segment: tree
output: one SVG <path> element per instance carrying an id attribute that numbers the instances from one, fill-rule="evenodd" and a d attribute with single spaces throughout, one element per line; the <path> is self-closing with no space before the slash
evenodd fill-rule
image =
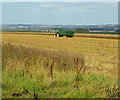
<path id="1" fill-rule="evenodd" d="M 89 30 L 87 29 L 81 28 L 77 28 L 76 30 L 75 28 L 75 33 L 82 33 L 89 32 Z"/>

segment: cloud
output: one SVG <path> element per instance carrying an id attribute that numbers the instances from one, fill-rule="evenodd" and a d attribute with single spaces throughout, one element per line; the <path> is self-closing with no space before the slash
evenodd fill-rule
<path id="1" fill-rule="evenodd" d="M 92 9 L 94 9 L 98 8 L 98 5 L 96 6 L 97 5 L 93 5 L 89 6 L 91 5 L 88 5 L 84 6 L 79 6 L 77 10 L 78 11 L 84 11 Z"/>
<path id="2" fill-rule="evenodd" d="M 30 10 L 34 12 L 38 11 L 39 10 L 34 8 L 32 9 Z"/>
<path id="3" fill-rule="evenodd" d="M 59 11 L 64 11 L 66 9 L 64 8 L 60 8 Z"/>
<path id="4" fill-rule="evenodd" d="M 47 4 L 43 4 L 45 5 L 41 5 L 42 7 L 47 8 L 51 7 L 55 7 L 55 5 Z"/>
<path id="5" fill-rule="evenodd" d="M 92 10 L 92 11 L 96 9 L 98 10 L 99 9 L 110 9 L 112 7 L 113 8 L 117 8 L 118 4 L 117 6 L 117 3 L 112 4 L 114 3 L 105 3 L 101 2 L 103 3 L 90 3 L 86 5 L 87 4 L 81 5 L 83 4 L 78 5 L 78 7 L 76 7 L 77 11 L 81 11 L 79 12 L 84 11 L 88 11 Z M 110 5 L 111 5 L 111 6 L 110 7 Z"/>

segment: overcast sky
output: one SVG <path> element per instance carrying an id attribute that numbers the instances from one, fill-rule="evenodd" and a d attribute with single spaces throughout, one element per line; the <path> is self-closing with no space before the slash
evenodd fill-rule
<path id="1" fill-rule="evenodd" d="M 2 5 L 2 23 L 5 24 L 57 24 L 70 25 L 77 24 L 81 25 L 99 24 L 117 24 L 118 22 L 118 3 L 116 2 L 3 2 Z"/>

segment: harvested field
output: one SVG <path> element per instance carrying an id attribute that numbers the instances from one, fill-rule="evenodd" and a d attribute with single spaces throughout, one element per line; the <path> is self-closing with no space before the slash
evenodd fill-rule
<path id="1" fill-rule="evenodd" d="M 106 34 L 75 34 L 75 37 L 85 37 L 94 38 L 98 38 L 111 39 L 120 39 L 120 36 L 118 35 Z"/>
<path id="2" fill-rule="evenodd" d="M 77 34 L 75 33 L 74 37 L 83 37 L 96 38 L 110 39 L 120 39 L 120 36 L 119 35 L 107 34 L 85 34 L 81 33 Z M 39 32 L 3 32 L 3 34 L 23 34 L 36 35 L 50 35 L 52 36 L 56 33 L 51 33 Z"/>
<path id="3" fill-rule="evenodd" d="M 44 98 L 47 96 L 49 98 L 104 98 L 117 97 L 117 92 L 119 91 L 115 92 L 118 88 L 118 39 L 93 38 L 85 37 L 72 37 L 74 38 L 61 37 L 57 38 L 50 35 L 50 36 L 45 33 L 46 35 L 39 35 L 39 33 L 25 33 L 27 34 L 22 33 L 3 33 L 2 35 L 3 63 L 2 61 L 3 67 L 3 97 L 23 97 L 34 98 L 34 88 L 39 97 Z M 108 37 L 113 35 L 96 35 L 99 36 Z M 24 94 L 26 89 L 29 93 Z M 77 73 L 79 68 L 80 74 Z M 16 96 L 17 92 L 20 95 Z M 83 72 L 85 68 L 85 73 Z"/>

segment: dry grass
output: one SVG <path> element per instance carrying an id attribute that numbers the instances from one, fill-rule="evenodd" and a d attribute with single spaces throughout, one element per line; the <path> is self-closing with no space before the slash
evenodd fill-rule
<path id="1" fill-rule="evenodd" d="M 51 36 L 32 35 L 15 34 L 3 34 L 2 37 L 2 42 L 5 43 L 10 43 L 16 45 L 22 45 L 27 47 L 42 48 L 46 49 L 47 50 L 57 51 L 61 52 L 63 51 L 72 52 L 77 54 L 78 53 L 83 54 L 85 58 L 85 65 L 89 67 L 92 72 L 104 74 L 107 76 L 116 77 L 117 79 L 118 75 L 118 40 L 112 39 L 106 39 L 88 38 L 81 37 L 65 38 L 55 38 Z M 61 57 L 67 59 L 67 58 L 61 56 L 64 56 L 59 54 L 59 58 L 55 58 L 57 59 L 61 59 Z M 52 55 L 55 57 L 56 54 Z M 43 53 L 47 55 L 49 54 L 45 53 Z"/>
<path id="2" fill-rule="evenodd" d="M 37 62 L 40 56 L 40 59 L 42 55 L 42 58 L 46 60 L 45 63 L 44 61 L 45 66 L 50 66 L 48 65 L 52 62 L 50 61 L 54 61 L 57 66 L 57 68 L 61 69 L 62 70 L 71 69 L 69 68 L 73 67 L 73 61 L 74 63 L 73 59 L 76 57 L 78 57 L 80 61 L 79 60 L 79 65 L 82 65 L 80 66 L 84 65 L 84 56 L 79 53 L 80 54 L 77 54 L 73 52 L 59 51 L 60 52 L 51 50 L 41 48 L 37 49 L 38 48 L 34 49 L 36 48 L 27 48 L 23 46 L 15 46 L 14 48 L 14 46 L 10 44 L 7 44 L 2 46 L 3 52 L 3 62 L 4 62 L 8 61 L 8 57 L 10 59 L 16 59 L 16 57 L 18 61 L 23 61 L 24 59 L 25 63 L 25 66 L 29 66 L 28 67 L 32 65 L 33 64 L 35 65 Z"/>
<path id="3" fill-rule="evenodd" d="M 79 37 L 67 38 L 55 38 L 51 36 L 38 35 L 16 34 L 2 34 L 3 52 L 2 51 L 3 56 L 2 61 L 3 59 L 3 90 L 4 88 L 3 95 L 5 97 L 12 97 L 12 93 L 17 95 L 16 91 L 23 91 L 19 93 L 22 93 L 28 89 L 30 94 L 22 95 L 22 97 L 26 97 L 26 95 L 33 98 L 33 92 L 37 92 L 35 94 L 42 98 L 46 97 L 66 97 L 64 98 L 71 97 L 84 97 L 82 98 L 89 97 L 94 97 L 92 98 L 99 97 L 110 97 L 107 95 L 113 96 L 113 93 L 108 93 L 102 94 L 101 92 L 104 87 L 109 84 L 109 88 L 111 88 L 117 83 L 118 75 L 118 39 L 100 39 Z M 87 69 L 84 75 L 81 70 L 86 67 Z M 51 71 L 50 69 L 51 63 L 53 65 Z M 78 60 L 74 58 L 80 58 Z M 52 79 L 51 77 L 51 73 L 52 71 Z M 74 86 L 77 87 L 74 90 Z M 78 65 L 78 69 L 76 69 L 77 67 Z M 14 88 L 11 86 L 15 86 Z M 78 73 L 81 72 L 81 74 Z M 53 63 L 54 60 L 54 65 Z"/>
<path id="4" fill-rule="evenodd" d="M 79 56 L 77 53 L 76 57 L 75 56 L 75 54 L 71 52 L 61 51 L 60 54 L 58 52 L 50 50 L 44 49 L 38 49 L 21 46 L 17 46 L 9 44 L 4 44 L 2 45 L 3 63 L 2 61 L 3 69 L 3 73 L 2 75 L 3 79 L 2 83 L 3 93 L 3 97 L 23 97 L 34 98 L 38 97 L 45 98 L 47 94 L 47 97 L 63 97 L 73 97 L 73 98 L 77 97 L 84 98 L 88 98 L 93 97 L 91 98 L 100 97 L 107 97 L 108 94 L 102 94 L 102 91 L 105 92 L 102 90 L 101 92 L 101 87 L 102 89 L 108 84 L 110 89 L 112 86 L 117 84 L 116 80 L 115 79 L 105 78 L 101 75 L 91 73 L 93 72 L 88 73 L 89 69 L 87 69 L 87 66 L 84 65 L 84 57 L 79 54 Z M 54 64 L 52 68 L 52 77 L 50 68 L 53 63 L 54 60 Z M 115 93 L 115 98 L 117 95 L 115 91 Z M 85 73 L 84 70 L 85 69 L 87 70 Z M 52 56 L 55 54 L 57 56 Z M 65 56 L 60 56 L 60 55 L 64 55 Z M 77 58 L 76 60 L 72 59 Z"/>
<path id="5" fill-rule="evenodd" d="M 22 95 L 24 91 L 22 89 L 21 92 L 15 92 L 16 88 L 25 88 L 25 86 L 18 86 L 20 85 L 19 83 L 20 81 L 22 85 L 23 83 L 26 85 L 27 85 L 26 80 L 27 82 L 29 78 L 29 86 L 31 86 L 26 89 L 24 89 L 28 91 L 28 89 L 31 91 L 31 87 L 37 87 L 35 88 L 40 89 L 35 85 L 40 82 L 41 84 L 42 86 L 46 85 L 47 85 L 47 88 L 50 84 L 52 85 L 54 81 L 53 82 L 53 78 L 57 83 L 58 80 L 58 83 L 61 82 L 68 80 L 71 80 L 71 83 L 74 79 L 74 68 L 72 63 L 73 59 L 75 56 L 75 54 L 64 52 L 66 51 L 60 51 L 59 53 L 55 51 L 47 50 L 43 49 L 27 48 L 23 46 L 16 46 L 9 44 L 4 44 L 2 45 L 3 63 L 2 61 L 3 69 L 3 96 L 5 95 L 6 98 L 6 92 L 8 93 L 10 92 L 5 89 L 10 89 L 5 87 L 12 84 L 14 84 L 13 94 L 8 95 L 13 97 L 18 96 L 22 96 Z M 83 56 L 77 55 L 79 58 L 79 67 L 81 67 L 81 63 L 83 67 L 84 65 L 84 60 Z M 52 69 L 52 80 L 50 79 L 51 75 L 50 70 L 51 63 L 53 64 L 52 60 L 53 62 L 54 60 L 54 66 Z M 72 76 L 67 76 L 69 71 L 73 73 Z M 10 81 L 5 80 L 7 79 L 10 79 Z M 41 83 L 42 81 L 42 79 L 44 83 Z M 11 83 L 14 81 L 15 81 L 15 83 Z M 56 54 L 55 55 L 55 56 L 52 55 Z M 34 84 L 34 85 L 31 84 L 35 83 Z M 59 56 L 62 55 L 64 56 Z M 70 61 L 72 62 L 69 62 Z M 7 83 L 9 84 L 6 84 Z"/>

